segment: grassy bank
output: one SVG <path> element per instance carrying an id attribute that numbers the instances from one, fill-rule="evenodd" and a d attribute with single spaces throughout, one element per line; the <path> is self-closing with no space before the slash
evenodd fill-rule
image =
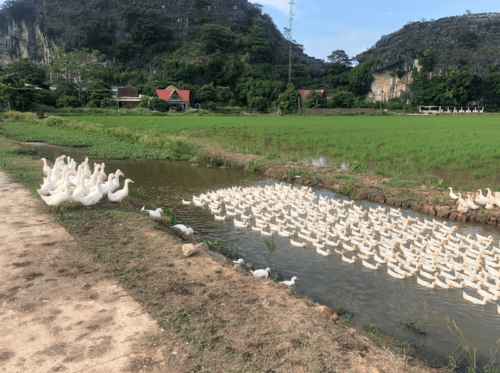
<path id="1" fill-rule="evenodd" d="M 50 144 L 77 147 L 88 147 L 90 156 L 103 159 L 186 159 L 192 157 L 196 151 L 195 147 L 186 141 L 173 139 L 165 134 L 160 134 L 153 130 L 139 132 L 135 131 L 129 131 L 123 128 L 107 128 L 99 124 L 82 122 L 59 117 L 52 117 L 42 120 L 36 120 L 34 113 L 25 113 L 9 112 L 3 115 L 10 121 L 0 123 L 0 133 L 21 142 L 46 142 Z"/>
<path id="2" fill-rule="evenodd" d="M 77 249 L 103 265 L 107 274 L 116 278 L 127 292 L 134 297 L 165 331 L 164 335 L 150 342 L 162 346 L 165 360 L 177 372 L 205 371 L 212 372 L 290 372 L 363 371 L 367 367 L 389 372 L 420 371 L 430 372 L 435 371 L 408 351 L 408 345 L 379 334 L 375 328 L 361 326 L 351 329 L 315 311 L 313 303 L 295 297 L 289 290 L 273 282 L 253 280 L 250 275 L 235 273 L 228 262 L 214 262 L 206 254 L 186 259 L 181 254 L 182 241 L 171 235 L 168 224 L 148 218 L 138 212 L 141 205 L 131 200 L 121 206 L 103 201 L 96 210 L 89 210 L 80 206 L 66 206 L 64 213 L 40 203 L 41 210 L 52 215 L 76 239 Z M 42 176 L 40 155 L 0 137 L 0 167 L 35 195 Z M 379 348 L 364 339 L 363 335 L 368 336 L 376 341 Z M 137 365 L 155 365 L 155 361 L 141 362 Z M 394 355 L 387 353 L 386 348 L 391 348 Z"/>

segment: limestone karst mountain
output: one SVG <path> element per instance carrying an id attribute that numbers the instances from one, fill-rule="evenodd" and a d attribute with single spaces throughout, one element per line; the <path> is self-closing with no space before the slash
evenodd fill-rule
<path id="1" fill-rule="evenodd" d="M 255 17 L 261 18 L 266 26 L 268 37 L 273 43 L 275 53 L 277 57 L 285 49 L 286 41 L 269 16 L 262 13 L 259 8 L 246 0 L 143 0 L 139 2 L 131 0 L 8 0 L 0 12 L 0 65 L 6 65 L 24 58 L 39 64 L 46 64 L 50 49 L 63 45 L 68 48 L 82 44 L 82 30 L 87 32 L 86 36 L 108 48 L 132 39 L 127 23 L 127 17 L 133 19 L 143 16 L 145 20 L 154 18 L 163 25 L 158 31 L 157 40 L 166 40 L 170 43 L 179 46 L 193 39 L 201 25 L 209 23 L 227 26 L 235 33 L 245 34 Z M 296 61 L 319 67 L 323 65 L 322 61 L 305 55 L 299 47 L 295 45 L 294 53 Z M 97 48 L 90 42 L 90 47 Z"/>
<path id="2" fill-rule="evenodd" d="M 393 97 L 397 97 L 404 101 L 411 96 L 409 85 L 412 81 L 412 73 L 414 68 L 420 69 L 427 51 L 431 52 L 432 57 L 427 68 L 430 74 L 438 74 L 449 68 L 468 66 L 474 72 L 484 75 L 492 73 L 500 62 L 500 13 L 489 13 L 487 14 L 474 14 L 443 18 L 438 20 L 415 22 L 407 24 L 401 29 L 391 34 L 382 37 L 375 46 L 357 56 L 358 61 L 362 62 L 374 57 L 378 59 L 377 63 L 373 65 L 371 71 L 374 78 L 368 98 L 385 101 Z"/>

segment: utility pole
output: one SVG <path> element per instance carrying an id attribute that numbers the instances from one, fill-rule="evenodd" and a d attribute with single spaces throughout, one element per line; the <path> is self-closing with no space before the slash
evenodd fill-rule
<path id="1" fill-rule="evenodd" d="M 291 82 L 292 61 L 292 32 L 293 20 L 294 14 L 293 9 L 295 2 L 295 0 L 290 0 L 289 5 L 290 3 L 290 14 L 289 41 L 289 72 L 288 81 Z"/>

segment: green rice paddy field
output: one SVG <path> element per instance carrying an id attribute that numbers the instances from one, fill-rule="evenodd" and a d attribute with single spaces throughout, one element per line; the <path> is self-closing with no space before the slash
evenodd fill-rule
<path id="1" fill-rule="evenodd" d="M 414 179 L 426 173 L 433 173 L 447 180 L 449 184 L 469 184 L 470 179 L 491 186 L 498 184 L 497 177 L 500 173 L 500 116 L 328 116 L 226 117 L 204 116 L 142 117 L 77 117 L 82 121 L 101 124 L 106 127 L 122 126 L 130 130 L 145 131 L 155 127 L 157 131 L 220 144 L 224 149 L 257 154 L 264 154 L 275 151 L 284 154 L 295 154 L 300 153 L 301 157 L 314 157 L 325 156 L 344 161 L 356 160 L 379 175 Z"/>
<path id="2" fill-rule="evenodd" d="M 162 117 L 148 116 L 89 116 L 73 117 L 62 126 L 74 136 L 88 136 L 97 130 L 103 135 L 131 143 L 139 143 L 144 146 L 160 148 L 165 145 L 165 139 L 175 137 L 197 143 L 250 154 L 279 156 L 297 161 L 301 159 L 325 157 L 337 168 L 341 162 L 359 162 L 361 169 L 383 176 L 419 180 L 433 176 L 458 189 L 485 187 L 497 188 L 500 184 L 500 116 L 494 115 L 476 116 L 251 116 L 214 116 L 179 115 Z M 12 131 L 18 133 L 17 139 L 35 141 L 33 130 L 26 127 L 23 134 L 15 127 L 9 126 Z M 41 140 L 61 125 L 48 125 L 43 130 L 44 136 L 39 136 Z M 95 123 L 94 127 L 80 122 Z"/>

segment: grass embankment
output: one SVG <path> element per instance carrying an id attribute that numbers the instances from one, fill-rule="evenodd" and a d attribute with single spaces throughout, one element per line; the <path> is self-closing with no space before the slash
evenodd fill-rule
<path id="1" fill-rule="evenodd" d="M 181 242 L 170 234 L 168 225 L 141 215 L 137 210 L 142 205 L 130 201 L 121 206 L 103 201 L 96 210 L 68 205 L 63 212 L 40 203 L 42 211 L 50 214 L 75 237 L 77 250 L 90 256 L 102 264 L 107 274 L 116 278 L 122 286 L 165 330 L 163 336 L 149 342 L 162 346 L 165 361 L 176 372 L 206 371 L 211 372 L 271 372 L 384 371 L 389 372 L 420 371 L 435 371 L 408 351 L 407 344 L 379 335 L 373 327 L 357 326 L 357 331 L 318 313 L 311 302 L 296 298 L 287 288 L 273 282 L 255 280 L 248 274 L 236 273 L 228 262 L 214 262 L 205 254 L 185 259 L 181 253 Z M 0 167 L 35 195 L 42 176 L 39 155 L 30 150 L 11 144 L 0 136 Z M 151 360 L 137 362 L 137 369 L 156 364 Z M 363 335 L 372 337 L 383 350 L 367 340 Z M 390 347 L 396 354 L 384 351 Z"/>
<path id="2" fill-rule="evenodd" d="M 185 159 L 195 155 L 195 149 L 193 145 L 185 141 L 172 139 L 164 134 L 159 134 L 155 131 L 144 131 L 140 132 L 127 130 L 123 128 L 106 128 L 101 124 L 89 123 L 50 116 L 46 119 L 37 121 L 34 113 L 25 113 L 9 112 L 3 116 L 12 121 L 1 123 L 0 130 L 2 134 L 22 142 L 46 142 L 50 144 L 77 147 L 90 147 L 90 155 L 97 158 L 108 159 Z"/>

